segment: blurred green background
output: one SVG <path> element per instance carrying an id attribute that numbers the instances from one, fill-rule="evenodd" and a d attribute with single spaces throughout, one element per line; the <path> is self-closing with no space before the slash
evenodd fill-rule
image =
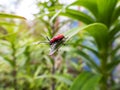
<path id="1" fill-rule="evenodd" d="M 120 67 L 119 65 L 120 59 L 120 0 L 65 0 L 5 0 L 0 0 L 0 90 L 120 90 Z M 51 49 L 51 45 L 41 42 L 48 42 L 47 37 L 52 38 L 60 33 L 62 33 L 66 39 L 64 43 L 66 45 L 61 44 L 54 48 L 55 53 L 51 56 L 49 53 Z"/>

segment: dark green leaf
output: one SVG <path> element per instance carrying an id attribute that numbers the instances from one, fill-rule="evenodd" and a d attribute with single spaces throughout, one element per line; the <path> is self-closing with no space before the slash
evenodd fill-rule
<path id="1" fill-rule="evenodd" d="M 98 88 L 98 84 L 101 78 L 100 75 L 95 75 L 91 77 L 85 84 L 82 88 L 81 90 L 96 90 Z"/>
<path id="2" fill-rule="evenodd" d="M 100 73 L 101 71 L 99 67 L 98 65 L 97 67 L 97 65 L 91 57 L 81 50 L 76 50 L 76 51 L 83 59 L 87 64 L 89 66 L 93 68 L 96 72 Z"/>
<path id="3" fill-rule="evenodd" d="M 98 52 L 92 48 L 84 45 L 79 45 L 82 47 L 90 51 L 97 56 L 99 56 Z"/>
<path id="4" fill-rule="evenodd" d="M 74 81 L 70 89 L 71 90 L 95 90 L 96 87 L 99 82 L 99 81 L 101 77 L 100 75 L 96 75 L 89 72 L 82 72 Z"/>
<path id="5" fill-rule="evenodd" d="M 97 3 L 96 5 L 97 1 L 98 0 L 77 0 L 77 1 L 71 4 L 70 6 L 75 5 L 77 5 L 85 7 L 87 9 L 97 18 L 98 11 L 97 8 Z"/>
<path id="6" fill-rule="evenodd" d="M 114 40 L 114 38 L 116 35 L 120 30 L 120 22 L 118 20 L 117 24 L 115 24 L 113 29 L 109 32 L 109 40 Z"/>
<path id="7" fill-rule="evenodd" d="M 93 18 L 86 14 L 80 11 L 75 10 L 71 9 L 66 9 L 66 11 L 62 13 L 61 14 L 61 15 L 69 17 L 73 19 L 75 19 L 83 22 L 87 24 L 89 24 L 95 22 L 95 20 Z"/>
<path id="8" fill-rule="evenodd" d="M 115 9 L 112 16 L 111 21 L 111 23 L 113 23 L 117 20 L 120 15 L 120 6 L 119 6 L 116 8 Z"/>
<path id="9" fill-rule="evenodd" d="M 110 72 L 120 63 L 120 56 L 119 55 L 115 57 L 112 62 L 107 65 L 107 69 L 109 73 Z"/>

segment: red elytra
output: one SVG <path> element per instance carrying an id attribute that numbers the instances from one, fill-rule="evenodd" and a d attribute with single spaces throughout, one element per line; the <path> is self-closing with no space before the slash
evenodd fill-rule
<path id="1" fill-rule="evenodd" d="M 51 45 L 56 42 L 61 41 L 64 37 L 64 35 L 63 34 L 59 34 L 59 35 L 53 37 L 50 41 L 50 45 Z"/>

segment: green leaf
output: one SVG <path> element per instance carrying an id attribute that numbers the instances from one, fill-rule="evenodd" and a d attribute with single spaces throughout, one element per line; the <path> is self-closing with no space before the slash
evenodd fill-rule
<path id="1" fill-rule="evenodd" d="M 108 72 L 111 72 L 120 62 L 120 56 L 119 55 L 115 57 L 111 63 L 107 64 L 107 68 Z"/>
<path id="2" fill-rule="evenodd" d="M 0 22 L 0 26 L 6 25 L 9 26 L 15 26 L 16 24 L 15 23 L 5 22 Z"/>
<path id="3" fill-rule="evenodd" d="M 43 13 L 36 16 L 38 18 L 43 18 L 45 16 L 52 16 L 57 12 L 54 11 L 52 11 L 48 13 Z"/>
<path id="4" fill-rule="evenodd" d="M 116 35 L 116 33 L 117 35 L 120 30 L 120 22 L 118 21 L 114 26 L 114 27 L 109 33 L 109 40 L 114 40 L 116 38 L 114 38 Z"/>
<path id="5" fill-rule="evenodd" d="M 98 85 L 100 78 L 101 80 L 101 75 L 97 75 L 96 73 L 96 75 L 92 73 L 88 72 L 82 72 L 74 81 L 70 89 L 71 90 L 97 90 L 95 88 L 97 87 L 97 83 Z"/>
<path id="6" fill-rule="evenodd" d="M 81 27 L 80 29 L 80 27 L 66 31 L 64 34 L 68 39 L 66 40 L 68 40 L 73 36 L 77 34 L 77 33 L 81 31 L 85 31 L 89 33 L 95 40 L 99 49 L 109 47 L 107 46 L 108 38 L 108 28 L 103 24 L 99 23 L 95 23 L 93 24 L 88 25 L 84 27 Z"/>
<path id="7" fill-rule="evenodd" d="M 97 0 L 98 16 L 99 14 L 98 18 L 98 22 L 102 22 L 103 23 L 109 27 L 111 23 L 111 18 L 115 7 L 117 3 L 117 0 Z"/>
<path id="8" fill-rule="evenodd" d="M 81 50 L 76 50 L 76 51 L 82 58 L 87 64 L 87 65 L 91 67 L 98 73 L 102 72 L 100 71 L 102 70 L 98 67 L 100 66 L 97 66 L 97 65 L 91 57 Z"/>
<path id="9" fill-rule="evenodd" d="M 62 9 L 60 9 L 57 13 L 56 12 L 50 20 L 50 23 L 54 23 L 53 22 L 62 11 Z"/>
<path id="10" fill-rule="evenodd" d="M 111 19 L 111 23 L 113 23 L 117 20 L 120 15 L 120 5 L 116 8 L 115 9 L 113 12 L 112 18 Z"/>
<path id="11" fill-rule="evenodd" d="M 3 55 L 1 56 L 0 57 L 1 57 L 5 60 L 4 61 L 8 62 L 13 68 L 13 61 L 8 58 L 7 56 Z"/>
<path id="12" fill-rule="evenodd" d="M 0 36 L 0 39 L 3 38 L 9 39 L 10 41 L 10 37 L 14 36 L 18 33 L 16 32 L 12 33 L 11 33 L 4 35 Z"/>
<path id="13" fill-rule="evenodd" d="M 113 58 L 118 52 L 120 48 L 120 46 L 119 44 L 116 48 L 111 51 L 111 54 Z"/>
<path id="14" fill-rule="evenodd" d="M 55 79 L 68 85 L 71 85 L 72 83 L 72 81 L 67 77 L 63 75 L 54 75 L 54 77 Z"/>
<path id="15" fill-rule="evenodd" d="M 24 17 L 12 14 L 0 13 L 0 18 L 11 18 L 22 19 L 26 19 Z"/>
<path id="16" fill-rule="evenodd" d="M 97 18 L 98 11 L 97 8 L 97 3 L 96 5 L 97 1 L 96 3 L 97 0 L 77 0 L 77 1 L 71 4 L 70 6 L 77 5 L 85 7 L 87 9 Z"/>
<path id="17" fill-rule="evenodd" d="M 95 22 L 95 20 L 93 18 L 86 14 L 80 11 L 71 9 L 66 9 L 65 12 L 61 13 L 61 15 L 69 17 L 73 19 L 75 19 L 83 22 L 87 24 L 89 24 Z"/>
<path id="18" fill-rule="evenodd" d="M 80 46 L 90 51 L 98 57 L 99 55 L 97 51 L 92 48 L 81 44 Z"/>
<path id="19" fill-rule="evenodd" d="M 69 78 L 64 75 L 53 75 L 50 74 L 46 75 L 42 75 L 34 78 L 37 79 L 49 78 L 53 78 L 59 81 L 60 82 L 64 83 L 68 85 L 71 85 L 72 83 L 72 82 Z"/>
<path id="20" fill-rule="evenodd" d="M 96 90 L 98 87 L 97 86 L 99 82 L 101 77 L 99 75 L 96 75 L 92 76 L 89 80 L 89 82 L 88 80 L 84 86 L 83 86 L 81 90 Z"/>

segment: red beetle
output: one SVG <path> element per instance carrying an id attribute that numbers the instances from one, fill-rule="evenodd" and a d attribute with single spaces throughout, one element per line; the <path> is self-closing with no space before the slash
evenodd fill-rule
<path id="1" fill-rule="evenodd" d="M 64 35 L 62 34 L 58 34 L 58 35 L 53 37 L 50 41 L 50 45 L 51 45 L 62 40 L 64 37 Z"/>

